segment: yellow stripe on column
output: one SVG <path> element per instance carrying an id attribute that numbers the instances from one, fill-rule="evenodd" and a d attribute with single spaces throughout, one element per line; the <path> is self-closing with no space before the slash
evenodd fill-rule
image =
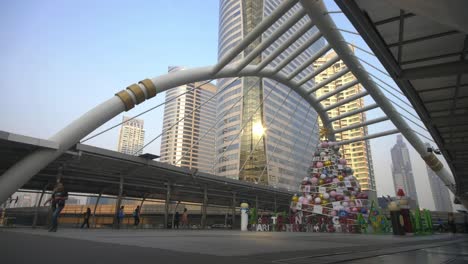
<path id="1" fill-rule="evenodd" d="M 432 153 L 427 156 L 423 157 L 423 158 L 428 166 L 435 171 L 438 171 L 442 169 L 443 167 L 443 165 L 438 159 L 435 155 L 436 154 Z"/>
<path id="2" fill-rule="evenodd" d="M 119 97 L 124 104 L 125 106 L 125 110 L 127 111 L 131 109 L 135 106 L 134 102 L 132 98 L 128 93 L 126 90 L 123 90 L 119 92 L 115 94 L 115 95 Z"/>
<path id="3" fill-rule="evenodd" d="M 133 84 L 126 88 L 129 90 L 134 94 L 137 102 L 136 103 L 136 104 L 140 104 L 141 102 L 145 101 L 145 94 L 142 90 L 140 86 L 136 84 Z"/>
<path id="4" fill-rule="evenodd" d="M 156 87 L 150 79 L 145 79 L 139 82 L 139 83 L 143 85 L 146 89 L 147 93 L 147 99 L 154 97 L 157 93 Z"/>

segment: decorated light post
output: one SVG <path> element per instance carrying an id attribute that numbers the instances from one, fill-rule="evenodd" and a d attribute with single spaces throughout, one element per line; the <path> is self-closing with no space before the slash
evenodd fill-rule
<path id="1" fill-rule="evenodd" d="M 248 217 L 249 205 L 247 203 L 243 202 L 240 207 L 241 207 L 241 231 L 247 231 L 248 221 Z"/>

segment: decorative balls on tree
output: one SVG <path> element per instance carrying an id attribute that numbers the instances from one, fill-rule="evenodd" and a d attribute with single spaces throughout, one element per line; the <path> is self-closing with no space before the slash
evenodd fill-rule
<path id="1" fill-rule="evenodd" d="M 333 218 L 333 222 L 340 221 L 340 223 L 349 224 L 356 219 L 357 214 L 366 214 L 368 211 L 368 195 L 361 190 L 358 180 L 353 174 L 353 169 L 347 166 L 346 160 L 339 151 L 340 147 L 334 142 L 324 142 L 319 143 L 313 157 L 312 163 L 308 171 L 308 176 L 304 178 L 301 183 L 299 196 L 295 195 L 292 200 L 291 207 L 293 211 L 301 214 L 304 219 L 303 223 L 308 223 L 307 218 L 314 216 L 319 216 Z"/>

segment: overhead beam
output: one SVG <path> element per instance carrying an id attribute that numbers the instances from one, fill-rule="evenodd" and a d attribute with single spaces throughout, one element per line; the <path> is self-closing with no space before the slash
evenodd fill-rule
<path id="1" fill-rule="evenodd" d="M 368 105 L 359 109 L 354 110 L 338 116 L 331 118 L 330 117 L 330 122 L 333 122 L 347 117 L 351 116 L 368 111 L 380 107 L 376 104 L 372 104 Z"/>
<path id="2" fill-rule="evenodd" d="M 450 117 L 436 117 L 432 118 L 431 123 L 433 125 L 438 126 L 442 126 L 453 125 L 468 124 L 468 118 L 465 116 L 467 115 L 450 115 Z"/>
<path id="3" fill-rule="evenodd" d="M 343 85 L 330 92 L 325 94 L 320 97 L 317 98 L 317 102 L 318 100 L 319 102 L 332 96 L 344 91 L 353 86 L 358 84 L 360 82 L 356 79 L 354 79 L 354 80 Z"/>
<path id="4" fill-rule="evenodd" d="M 282 53 L 301 37 L 310 29 L 312 28 L 314 24 L 313 25 L 312 21 L 308 20 L 305 25 L 298 30 L 294 32 L 295 33 L 277 48 L 269 55 L 265 58 L 262 61 L 257 67 L 256 71 L 260 71 L 264 68 Z M 318 31 L 314 34 L 319 36 L 321 35 L 319 31 Z M 314 42 L 316 41 L 313 41 L 309 46 Z"/>
<path id="5" fill-rule="evenodd" d="M 408 44 L 419 42 L 432 39 L 439 38 L 455 34 L 459 34 L 459 32 L 457 31 L 446 31 L 448 32 L 443 32 L 439 33 L 416 38 L 403 41 L 389 44 L 388 45 L 389 48 L 396 47 Z"/>
<path id="6" fill-rule="evenodd" d="M 362 127 L 371 125 L 377 123 L 389 120 L 389 118 L 385 116 L 379 118 L 373 119 L 360 123 L 353 125 L 347 126 L 340 129 L 336 129 L 335 132 L 335 133 L 339 133 Z"/>
<path id="7" fill-rule="evenodd" d="M 261 53 L 273 43 L 287 31 L 302 18 L 303 18 L 305 14 L 305 10 L 301 8 L 295 14 L 288 18 L 288 20 L 279 26 L 269 37 L 265 39 L 238 64 L 236 70 L 239 71 L 261 54 Z M 306 27 L 310 26 L 311 22 L 306 26 Z"/>
<path id="8" fill-rule="evenodd" d="M 439 77 L 453 75 L 457 75 L 464 74 L 468 73 L 468 61 L 455 61 L 457 62 L 452 62 L 414 68 L 403 70 L 398 78 L 401 80 L 406 80 L 421 79 Z"/>
<path id="9" fill-rule="evenodd" d="M 309 80 L 315 77 L 335 63 L 340 60 L 339 56 L 334 56 L 334 57 L 328 60 L 322 65 L 316 69 L 303 79 L 305 80 Z M 309 62 L 309 60 L 302 65 L 287 77 L 291 79 L 295 76 L 301 72 L 307 67 L 312 66 L 312 64 L 316 61 L 314 60 Z"/>
<path id="10" fill-rule="evenodd" d="M 337 142 L 336 145 L 344 145 L 352 143 L 366 140 L 376 138 L 385 136 L 393 134 L 397 134 L 401 132 L 397 129 L 392 129 L 394 130 L 391 130 L 383 132 L 373 134 L 362 137 L 354 138 L 349 140 L 341 141 Z"/>
<path id="11" fill-rule="evenodd" d="M 276 73 L 280 71 L 293 60 L 312 45 L 318 40 L 322 37 L 322 35 L 320 31 L 318 31 L 299 48 L 294 51 L 286 58 L 282 61 L 274 68 L 273 73 Z M 313 57 L 317 56 L 317 58 L 321 56 L 331 49 L 331 47 L 329 44 L 325 44 L 325 46 L 320 49 L 317 53 L 313 55 Z"/>
<path id="12" fill-rule="evenodd" d="M 341 70 L 320 83 L 316 85 L 310 90 L 309 89 L 308 94 L 311 94 L 319 89 L 344 75 L 350 71 L 347 67 L 346 67 Z M 308 81 L 307 78 L 305 78 L 303 79 L 296 84 L 301 85 Z"/>
<path id="13" fill-rule="evenodd" d="M 349 97 L 325 108 L 324 109 L 325 111 L 329 111 L 336 108 L 348 103 L 349 103 L 356 100 L 366 96 L 369 94 L 367 91 L 363 91 L 359 93 Z"/>

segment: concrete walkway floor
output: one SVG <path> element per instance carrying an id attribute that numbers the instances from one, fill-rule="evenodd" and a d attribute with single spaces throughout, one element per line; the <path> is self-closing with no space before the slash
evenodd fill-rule
<path id="1" fill-rule="evenodd" d="M 397 237 L 390 235 L 364 235 L 333 233 L 294 233 L 221 231 L 217 230 L 113 230 L 61 229 L 56 233 L 50 233 L 43 229 L 15 228 L 13 229 L 0 229 L 0 263 L 41 263 L 56 264 L 110 263 L 114 264 L 177 263 L 291 263 L 452 263 L 468 263 L 468 236 L 445 234 L 426 236 L 413 236 Z"/>

